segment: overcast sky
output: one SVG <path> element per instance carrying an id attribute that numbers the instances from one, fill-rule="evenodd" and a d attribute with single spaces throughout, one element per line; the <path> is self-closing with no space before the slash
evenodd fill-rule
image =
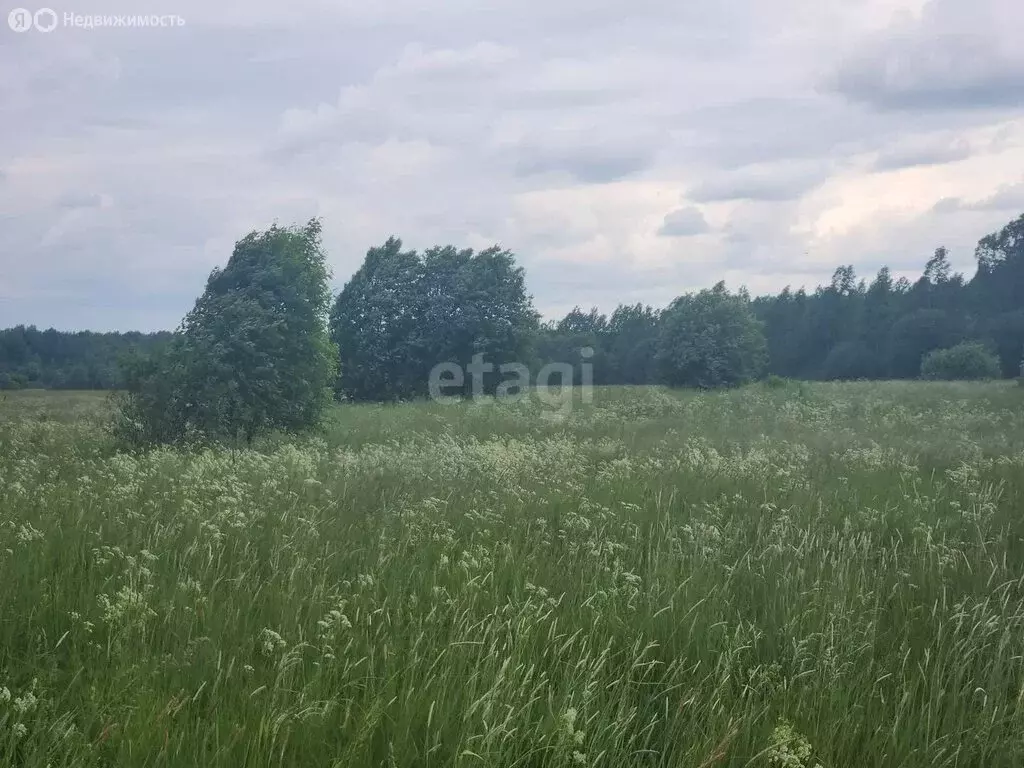
<path id="1" fill-rule="evenodd" d="M 516 252 L 538 309 L 550 318 L 578 305 L 610 311 L 619 301 L 663 306 L 675 296 L 719 281 L 760 293 L 827 282 L 836 265 L 851 263 L 868 279 L 883 263 L 914 278 L 937 245 L 949 247 L 955 265 L 971 276 L 976 240 L 1024 212 L 1024 8 L 1020 0 L 642 0 L 187 0 L 82 0 L 71 7 L 51 0 L 61 22 L 52 32 L 0 30 L 0 327 L 21 323 L 65 329 L 171 329 L 191 307 L 212 267 L 226 263 L 235 241 L 252 229 L 322 217 L 336 290 L 342 287 L 370 247 L 395 234 L 413 249 L 448 243 L 477 248 L 497 243 Z M 182 27 L 86 29 L 63 26 L 63 14 L 157 13 L 181 16 Z"/>

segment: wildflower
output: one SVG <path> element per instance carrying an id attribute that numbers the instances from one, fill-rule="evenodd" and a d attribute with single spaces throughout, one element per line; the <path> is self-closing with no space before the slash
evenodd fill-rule
<path id="1" fill-rule="evenodd" d="M 38 701 L 35 695 L 30 691 L 22 696 L 14 699 L 13 706 L 15 710 L 18 714 L 24 714 L 32 711 L 36 706 Z"/>
<path id="2" fill-rule="evenodd" d="M 35 528 L 29 522 L 20 526 L 17 532 L 16 536 L 19 542 L 24 543 L 28 543 L 39 540 L 44 539 L 44 533 Z"/>
<path id="3" fill-rule="evenodd" d="M 578 712 L 575 707 L 570 707 L 563 713 L 562 718 L 563 727 L 568 733 L 573 734 L 575 733 L 575 723 L 578 716 Z"/>
<path id="4" fill-rule="evenodd" d="M 771 735 L 769 747 L 766 753 L 769 764 L 781 768 L 812 768 L 807 762 L 810 758 L 812 753 L 812 747 L 809 741 L 802 735 L 796 732 L 790 723 L 784 720 L 776 726 Z"/>
<path id="5" fill-rule="evenodd" d="M 13 726 L 12 730 L 16 738 L 23 738 L 27 733 L 27 727 L 22 723 L 17 723 Z"/>
<path id="6" fill-rule="evenodd" d="M 268 628 L 264 628 L 261 633 L 260 638 L 261 646 L 265 655 L 271 655 L 276 651 L 282 650 L 287 647 L 287 643 L 280 634 Z"/>

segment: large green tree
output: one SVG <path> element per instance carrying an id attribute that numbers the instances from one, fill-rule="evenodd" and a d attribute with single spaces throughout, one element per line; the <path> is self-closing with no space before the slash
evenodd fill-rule
<path id="1" fill-rule="evenodd" d="M 401 239 L 391 237 L 382 245 L 368 249 L 363 263 L 337 297 L 330 314 L 330 334 L 340 352 L 340 376 L 337 382 L 338 394 L 353 400 L 397 400 L 412 396 L 426 380 L 421 351 L 420 328 L 422 321 L 423 265 L 415 251 L 403 251 Z"/>
<path id="2" fill-rule="evenodd" d="M 760 376 L 767 362 L 767 347 L 762 325 L 753 313 L 749 299 L 745 294 L 732 295 L 721 281 L 714 288 L 675 299 L 661 316 L 657 360 L 665 383 L 674 386 L 712 388 L 742 385 Z"/>
<path id="3" fill-rule="evenodd" d="M 195 437 L 206 440 L 252 440 L 255 436 L 274 430 L 297 432 L 315 426 L 331 398 L 331 387 L 336 377 L 338 353 L 328 336 L 326 323 L 330 302 L 329 275 L 321 242 L 321 224 L 315 218 L 302 227 L 283 228 L 275 225 L 263 232 L 254 231 L 238 241 L 225 268 L 212 271 L 205 290 L 183 321 L 173 341 L 156 355 L 131 362 L 127 370 L 128 390 L 122 401 L 118 431 L 138 443 L 177 442 Z"/>
<path id="4" fill-rule="evenodd" d="M 432 368 L 448 362 L 468 371 L 476 356 L 492 370 L 482 375 L 483 387 L 492 392 L 499 380 L 501 364 L 526 361 L 538 319 L 526 292 L 523 268 L 517 266 L 513 254 L 496 246 L 478 252 L 449 245 L 433 247 L 422 254 L 402 249 L 402 240 L 392 237 L 383 245 L 369 249 L 364 262 L 337 297 L 331 313 L 331 334 L 342 354 L 338 394 L 352 400 L 394 401 L 428 395 Z M 463 393 L 471 393 L 473 376 L 463 376 Z M 445 394 L 457 394 L 449 386 Z"/>
<path id="5" fill-rule="evenodd" d="M 659 315 L 653 308 L 638 303 L 634 305 L 620 305 L 612 314 L 608 322 L 604 352 L 607 366 L 606 382 L 635 385 L 653 383 L 658 378 L 655 362 Z"/>

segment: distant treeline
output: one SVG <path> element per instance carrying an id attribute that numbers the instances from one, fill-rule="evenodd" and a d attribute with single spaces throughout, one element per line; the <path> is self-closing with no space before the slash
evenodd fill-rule
<path id="1" fill-rule="evenodd" d="M 1018 376 L 1024 355 L 1024 215 L 999 231 L 981 239 L 976 250 L 977 270 L 969 280 L 952 270 L 946 248 L 937 248 L 916 281 L 893 277 L 889 268 L 883 266 L 869 283 L 857 277 L 852 266 L 836 268 L 830 283 L 811 292 L 787 288 L 779 294 L 754 298 L 750 306 L 762 324 L 768 347 L 768 372 L 783 377 L 826 380 L 847 379 L 916 378 L 924 356 L 933 350 L 949 348 L 966 341 L 980 341 L 998 356 L 1004 377 Z M 650 307 L 637 305 L 619 307 L 608 317 L 594 309 L 586 313 L 576 308 L 561 320 L 541 326 L 537 351 L 543 360 L 572 360 L 582 346 L 594 347 L 594 383 L 629 384 L 658 382 L 660 375 L 656 358 L 661 312 Z"/>
<path id="2" fill-rule="evenodd" d="M 998 356 L 1004 377 L 1019 376 L 1024 352 L 1024 236 L 1014 247 L 1002 250 L 979 247 L 977 273 L 969 280 L 951 270 L 946 249 L 938 248 L 918 280 L 894 279 L 889 268 L 883 267 L 869 283 L 856 277 L 852 265 L 837 268 L 830 283 L 811 292 L 787 288 L 779 294 L 751 299 L 751 308 L 762 323 L 769 354 L 768 373 L 783 377 L 815 380 L 917 378 L 925 354 L 969 341 L 980 341 Z M 609 317 L 593 309 L 586 313 L 577 308 L 558 321 L 542 325 L 537 350 L 543 360 L 574 360 L 580 347 L 589 346 L 597 350 L 593 362 L 595 384 L 651 384 L 660 380 L 656 357 L 661 312 L 648 306 L 619 306 Z"/>
<path id="3" fill-rule="evenodd" d="M 332 335 L 340 350 L 342 389 L 351 397 L 372 399 L 417 394 L 431 364 L 453 358 L 464 364 L 472 352 L 487 352 L 499 360 L 517 359 L 534 370 L 548 363 L 581 363 L 581 349 L 591 347 L 594 384 L 640 384 L 664 382 L 664 360 L 658 354 L 665 310 L 643 305 L 621 305 L 609 315 L 575 308 L 560 320 L 537 324 L 523 284 L 523 274 L 511 254 L 496 248 L 476 254 L 449 246 L 420 253 L 402 251 L 400 240 L 369 250 L 366 261 L 339 295 L 331 319 Z M 970 279 L 952 270 L 946 248 L 937 248 L 917 280 L 895 279 L 885 266 L 869 282 L 858 277 L 851 265 L 836 268 L 830 283 L 809 292 L 803 288 L 751 299 L 742 289 L 739 294 L 761 323 L 767 347 L 769 374 L 800 379 L 870 379 L 918 377 L 925 354 L 977 340 L 997 355 L 1004 377 L 1018 376 L 1024 356 L 1024 219 L 1023 215 L 980 241 L 976 250 L 977 271 Z M 109 389 L 120 386 L 119 358 L 133 348 L 141 352 L 171 338 L 171 333 L 68 333 L 19 327 L 0 332 L 0 388 L 32 387 Z"/>
<path id="4" fill-rule="evenodd" d="M 123 384 L 120 362 L 123 356 L 133 351 L 145 353 L 173 337 L 170 332 L 145 333 L 133 332 L 121 333 L 63 332 L 52 329 L 40 330 L 33 326 L 18 326 L 0 331 L 0 389 L 40 388 L 53 389 L 89 389 L 108 390 L 120 388 Z"/>

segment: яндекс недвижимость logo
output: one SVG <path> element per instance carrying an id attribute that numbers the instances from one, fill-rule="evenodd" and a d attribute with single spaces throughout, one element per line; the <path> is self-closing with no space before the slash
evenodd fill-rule
<path id="1" fill-rule="evenodd" d="M 60 26 L 87 29 L 116 27 L 127 28 L 160 27 L 183 27 L 186 21 L 178 14 L 150 14 L 146 15 L 108 14 L 81 14 L 65 12 L 60 15 L 51 8 L 42 8 L 34 11 L 24 8 L 15 8 L 8 13 L 8 24 L 11 30 L 20 33 L 34 29 L 40 32 L 48 33 Z"/>

